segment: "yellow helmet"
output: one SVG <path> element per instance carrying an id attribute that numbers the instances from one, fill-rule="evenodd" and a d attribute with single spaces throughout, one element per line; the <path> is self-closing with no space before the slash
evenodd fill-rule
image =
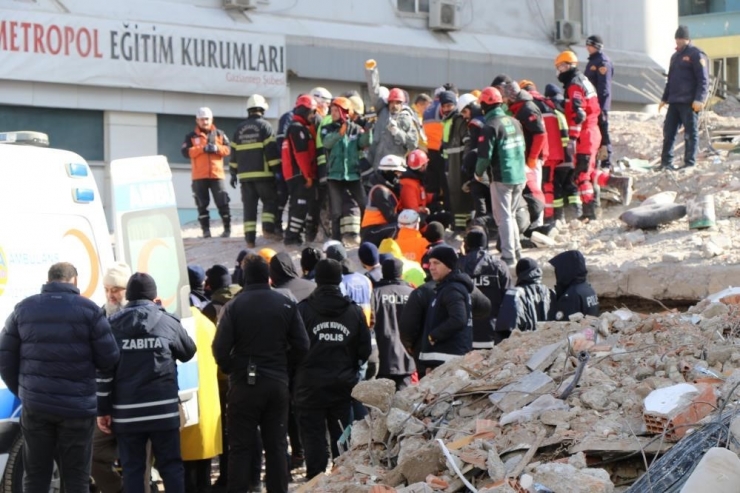
<path id="1" fill-rule="evenodd" d="M 276 251 L 272 249 L 268 248 L 262 248 L 258 253 L 258 255 L 262 257 L 268 264 L 274 255 L 276 255 Z"/>
<path id="2" fill-rule="evenodd" d="M 562 52 L 556 57 L 554 62 L 555 66 L 557 66 L 563 63 L 573 64 L 577 64 L 578 60 L 576 55 L 573 51 L 567 50 Z"/>

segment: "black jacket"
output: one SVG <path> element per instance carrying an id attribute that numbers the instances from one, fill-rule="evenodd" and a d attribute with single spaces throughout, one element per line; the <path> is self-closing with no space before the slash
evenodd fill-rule
<path id="1" fill-rule="evenodd" d="M 270 261 L 269 271 L 272 283 L 275 288 L 284 289 L 290 291 L 298 303 L 307 298 L 314 290 L 317 286 L 314 282 L 303 279 L 301 279 L 296 270 L 290 255 L 286 252 L 278 252 Z"/>
<path id="2" fill-rule="evenodd" d="M 113 372 L 98 372 L 98 416 L 111 415 L 114 432 L 139 432 L 177 429 L 180 425 L 178 402 L 177 360 L 187 362 L 196 354 L 196 346 L 178 320 L 152 301 L 143 300 L 130 302 L 123 310 L 112 316 L 110 320 L 112 331 L 121 352 L 121 359 Z"/>
<path id="3" fill-rule="evenodd" d="M 211 299 L 201 310 L 204 316 L 206 316 L 215 325 L 217 325 L 224 306 L 236 296 L 241 291 L 242 287 L 237 284 L 232 284 L 228 286 L 217 290 L 211 295 Z"/>
<path id="4" fill-rule="evenodd" d="M 596 316 L 600 315 L 600 309 L 597 294 L 586 280 L 587 274 L 585 259 L 579 250 L 564 251 L 548 261 L 555 269 L 556 282 L 555 295 L 551 303 L 548 320 L 567 321 L 570 315 L 577 313 Z"/>
<path id="5" fill-rule="evenodd" d="M 223 373 L 228 374 L 231 384 L 246 384 L 249 363 L 256 365 L 258 378 L 269 378 L 288 385 L 289 377 L 289 363 L 294 364 L 302 359 L 308 348 L 308 341 L 304 325 L 295 303 L 285 295 L 270 288 L 268 284 L 249 284 L 229 303 L 225 306 L 212 347 L 214 356 L 219 367 Z"/>
<path id="6" fill-rule="evenodd" d="M 428 367 L 443 363 L 458 355 L 463 355 L 472 350 L 473 334 L 473 323 L 471 294 L 474 288 L 473 282 L 467 275 L 455 270 L 435 285 L 435 297 L 427 309 L 420 358 Z M 435 342 L 431 343 L 430 338 Z"/>
<path id="7" fill-rule="evenodd" d="M 296 373 L 293 398 L 295 406 L 301 408 L 319 408 L 328 407 L 350 400 L 352 387 L 357 383 L 359 367 L 368 359 L 371 352 L 371 339 L 365 316 L 360 307 L 342 294 L 338 286 L 319 286 L 309 297 L 298 305 L 298 310 L 305 323 L 305 329 L 310 341 L 310 348 Z"/>
<path id="8" fill-rule="evenodd" d="M 268 180 L 274 180 L 274 175 L 281 171 L 280 151 L 277 146 L 276 139 L 272 126 L 267 120 L 257 114 L 253 114 L 237 126 L 231 144 L 233 151 L 232 158 L 230 162 L 230 173 L 241 181 Z"/>
<path id="9" fill-rule="evenodd" d="M 507 334 L 516 329 L 522 331 L 535 330 L 537 322 L 546 320 L 550 309 L 552 292 L 542 282 L 542 271 L 537 264 L 532 261 L 528 268 L 520 272 L 517 276 L 516 288 L 507 289 L 496 324 L 496 331 Z"/>
<path id="10" fill-rule="evenodd" d="M 401 317 L 410 295 L 414 290 L 409 284 L 403 281 L 391 281 L 383 279 L 373 288 L 373 312 L 375 316 L 374 328 L 379 354 L 379 366 L 378 375 L 395 375 L 399 376 L 412 374 L 415 370 L 414 361 L 405 349 L 400 336 Z"/>
<path id="11" fill-rule="evenodd" d="M 511 278 L 509 268 L 501 261 L 482 248 L 472 251 L 459 259 L 458 268 L 472 279 L 474 284 L 486 297 L 490 302 L 490 315 L 485 318 L 473 319 L 473 348 L 493 348 L 494 334 L 496 322 L 504 295 L 511 284 Z"/>
<path id="12" fill-rule="evenodd" d="M 90 300 L 81 296 L 78 289 L 72 284 L 57 282 L 44 284 L 40 293 L 21 300 L 8 318 L 4 329 L 0 334 L 0 375 L 10 391 L 21 399 L 24 408 L 63 417 L 74 418 L 96 416 L 96 370 L 108 370 L 118 362 L 119 352 L 104 312 Z"/>

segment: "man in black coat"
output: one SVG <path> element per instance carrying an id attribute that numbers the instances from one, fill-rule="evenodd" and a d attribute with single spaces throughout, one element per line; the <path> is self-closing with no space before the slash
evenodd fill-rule
<path id="1" fill-rule="evenodd" d="M 356 383 L 359 368 L 371 354 L 371 339 L 365 316 L 361 308 L 341 293 L 340 286 L 342 279 L 342 265 L 334 259 L 322 259 L 316 266 L 316 280 L 318 287 L 298 308 L 310 339 L 310 350 L 298 369 L 293 398 L 305 453 L 307 480 L 325 471 L 328 459 L 326 438 L 327 426 L 330 435 L 332 456 L 336 458 L 339 454 L 337 442 L 350 419 L 351 391 Z"/>
<path id="2" fill-rule="evenodd" d="M 551 302 L 548 320 L 561 321 L 568 321 L 570 316 L 576 313 L 587 315 L 599 316 L 600 310 L 598 298 L 595 291 L 587 281 L 587 271 L 585 259 L 582 253 L 577 250 L 571 250 L 560 253 L 548 261 L 554 267 L 556 280 L 555 295 Z"/>
<path id="3" fill-rule="evenodd" d="M 49 491 L 55 455 L 59 461 L 62 486 L 66 491 L 88 491 L 92 457 L 92 441 L 97 406 L 96 399 L 96 370 L 108 370 L 118 362 L 119 352 L 103 310 L 93 302 L 81 296 L 77 287 L 77 272 L 74 265 L 65 262 L 55 264 L 49 269 L 47 282 L 40 293 L 29 297 L 20 302 L 8 318 L 4 329 L 0 334 L 0 375 L 10 391 L 22 401 L 21 429 L 24 441 L 23 452 L 24 475 L 23 492 Z"/>
<path id="4" fill-rule="evenodd" d="M 296 302 L 300 302 L 307 298 L 314 290 L 317 286 L 314 282 L 301 278 L 298 274 L 295 268 L 290 254 L 286 252 L 279 252 L 270 260 L 269 269 L 271 283 L 274 288 L 288 290 L 295 297 Z"/>
<path id="5" fill-rule="evenodd" d="M 553 294 L 549 288 L 542 284 L 542 271 L 537 262 L 533 259 L 525 257 L 519 260 L 516 267 L 517 282 L 515 287 L 506 291 L 496 323 L 496 334 L 502 340 L 508 337 L 513 329 L 518 329 L 522 331 L 535 330 L 537 322 L 547 320 Z"/>
<path id="6" fill-rule="evenodd" d="M 267 491 L 282 493 L 288 492 L 288 475 L 286 430 L 288 421 L 289 387 L 289 365 L 301 361 L 308 348 L 308 340 L 303 322 L 294 301 L 269 286 L 269 265 L 260 255 L 248 254 L 243 261 L 245 284 L 244 290 L 225 306 L 213 344 L 213 353 L 219 368 L 229 376 L 230 389 L 228 406 L 230 461 L 238 466 L 229 468 L 228 491 L 243 492 L 259 482 L 259 478 L 249 477 L 253 474 L 249 467 L 253 462 L 254 454 L 259 454 L 257 430 L 259 426 L 265 450 L 267 482 Z"/>
<path id="7" fill-rule="evenodd" d="M 396 389 L 401 390 L 411 384 L 411 376 L 416 369 L 412 358 L 405 349 L 400 337 L 400 323 L 402 314 L 410 295 L 414 290 L 408 283 L 402 280 L 403 264 L 401 260 L 393 258 L 385 260 L 382 264 L 383 277 L 373 290 L 374 329 L 379 353 L 379 369 L 377 378 L 384 378 L 392 380 L 396 383 Z"/>
<path id="8" fill-rule="evenodd" d="M 105 433 L 116 433 L 126 492 L 144 492 L 147 442 L 151 441 L 157 469 L 162 477 L 166 491 L 184 491 L 184 470 L 180 450 L 180 417 L 176 361 L 187 362 L 197 353 L 195 344 L 177 319 L 157 303 L 157 288 L 154 279 L 146 273 L 135 273 L 129 280 L 126 291 L 127 307 L 110 318 L 112 330 L 122 356 L 114 371 L 98 373 L 98 427 Z"/>

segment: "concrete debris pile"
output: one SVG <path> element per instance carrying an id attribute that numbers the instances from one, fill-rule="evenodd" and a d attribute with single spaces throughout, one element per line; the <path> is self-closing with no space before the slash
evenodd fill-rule
<path id="1" fill-rule="evenodd" d="M 523 492 L 604 493 L 623 491 L 645 473 L 645 463 L 699 434 L 702 423 L 715 418 L 717 408 L 740 397 L 733 389 L 740 380 L 740 344 L 740 304 L 740 296 L 724 294 L 714 301 L 704 300 L 685 313 L 641 315 L 623 309 L 596 317 L 575 316 L 568 322 L 542 322 L 536 332 L 516 333 L 492 350 L 475 351 L 442 365 L 415 385 L 397 393 L 389 380 L 364 381 L 356 386 L 352 395 L 371 409 L 370 416 L 353 424 L 347 450 L 338 460 L 331 474 L 315 478 L 303 491 L 330 492 L 394 492 L 404 493 L 474 491 L 485 493 Z"/>

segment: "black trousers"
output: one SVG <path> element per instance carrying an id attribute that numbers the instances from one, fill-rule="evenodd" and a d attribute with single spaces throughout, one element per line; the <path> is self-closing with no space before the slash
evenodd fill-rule
<path id="1" fill-rule="evenodd" d="M 265 452 L 267 490 L 272 493 L 286 493 L 288 489 L 287 441 L 286 437 L 289 399 L 289 390 L 287 384 L 262 376 L 258 376 L 255 385 L 248 385 L 246 379 L 232 383 L 229 395 L 229 437 L 230 443 L 228 491 L 235 493 L 247 492 L 250 486 L 260 479 L 254 478 L 250 466 L 254 460 L 254 455 L 257 451 L 257 429 L 259 428 Z"/>
<path id="2" fill-rule="evenodd" d="M 92 453 L 92 438 L 96 420 L 94 416 L 83 418 L 69 418 L 33 411 L 23 407 L 21 417 L 21 429 L 24 442 L 23 449 L 23 460 L 24 468 L 23 489 L 24 493 L 49 493 L 55 457 L 57 457 L 63 490 L 67 493 L 89 493 Z"/>
<path id="3" fill-rule="evenodd" d="M 602 146 L 607 146 L 607 150 L 608 154 L 606 160 L 601 162 L 601 167 L 608 168 L 610 164 L 612 153 L 612 147 L 610 138 L 609 133 L 609 126 L 608 111 L 602 110 L 599 115 L 598 120 L 598 124 L 601 135 L 602 136 L 601 143 Z"/>
<path id="4" fill-rule="evenodd" d="M 211 459 L 202 459 L 204 460 L 184 461 L 185 475 L 185 493 L 209 493 L 211 490 Z"/>
<path id="5" fill-rule="evenodd" d="M 398 227 L 396 223 L 379 225 L 362 228 L 360 233 L 362 242 L 369 242 L 379 247 L 383 239 L 396 237 Z"/>
<path id="6" fill-rule="evenodd" d="M 302 242 L 302 235 L 307 226 L 308 217 L 315 207 L 316 197 L 316 187 L 315 183 L 311 188 L 306 188 L 306 180 L 300 175 L 290 179 L 287 183 L 290 193 L 290 198 L 288 228 L 285 237 L 286 242 L 298 243 Z"/>
<path id="7" fill-rule="evenodd" d="M 208 209 L 210 202 L 210 195 L 212 194 L 220 216 L 224 222 L 230 224 L 230 212 L 229 205 L 230 199 L 225 187 L 224 180 L 220 179 L 199 179 L 193 181 L 191 186 L 197 209 L 198 209 L 198 217 L 201 224 L 205 230 L 209 224 L 209 214 Z"/>
<path id="8" fill-rule="evenodd" d="M 275 229 L 275 223 L 277 212 L 277 187 L 274 179 L 261 179 L 241 182 L 241 192 L 244 214 L 244 233 L 247 242 L 254 243 L 256 238 L 257 218 L 257 213 L 258 203 L 261 199 L 263 205 L 262 214 L 262 231 L 266 233 L 274 233 Z"/>
<path id="9" fill-rule="evenodd" d="M 337 443 L 341 436 L 344 429 L 349 424 L 350 414 L 350 400 L 349 395 L 346 401 L 322 408 L 314 409 L 298 408 L 296 412 L 305 452 L 306 470 L 306 476 L 308 480 L 324 472 L 328 463 L 328 450 L 326 441 L 327 427 L 330 436 L 332 457 L 337 458 L 339 454 Z"/>
<path id="10" fill-rule="evenodd" d="M 360 180 L 350 181 L 328 180 L 328 186 L 332 227 L 332 239 L 341 240 L 343 235 L 359 235 L 361 218 L 364 213 L 367 199 L 365 189 Z"/>
<path id="11" fill-rule="evenodd" d="M 424 176 L 424 185 L 427 192 L 434 194 L 433 199 L 434 203 L 442 205 L 445 210 L 450 210 L 450 191 L 445 169 L 446 165 L 446 161 L 440 151 L 430 150 L 427 153 L 429 158 L 429 162 L 427 166 L 427 170 Z"/>
<path id="12" fill-rule="evenodd" d="M 175 429 L 152 432 L 128 433 L 117 433 L 121 465 L 123 470 L 124 493 L 145 493 L 145 473 L 147 466 L 147 442 L 150 440 L 156 468 L 162 478 L 166 491 L 185 491 L 185 474 L 180 447 L 180 430 Z"/>

